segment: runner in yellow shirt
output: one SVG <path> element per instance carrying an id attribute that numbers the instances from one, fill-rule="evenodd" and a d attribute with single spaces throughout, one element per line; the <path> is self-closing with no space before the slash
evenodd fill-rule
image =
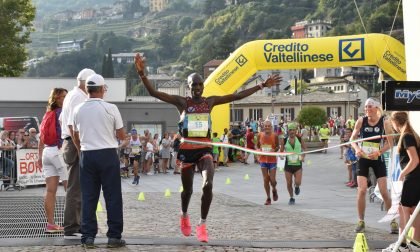
<path id="1" fill-rule="evenodd" d="M 323 148 L 327 148 L 328 146 L 328 142 L 330 134 L 330 130 L 328 129 L 327 124 L 323 124 L 321 129 L 319 131 L 320 140 L 321 140 L 323 144 Z M 327 153 L 327 149 L 323 150 L 324 153 Z"/>

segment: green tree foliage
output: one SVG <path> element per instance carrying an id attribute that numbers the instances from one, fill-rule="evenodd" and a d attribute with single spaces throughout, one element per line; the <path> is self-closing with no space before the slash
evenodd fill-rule
<path id="1" fill-rule="evenodd" d="M 304 106 L 298 115 L 297 120 L 300 124 L 305 126 L 309 126 L 311 131 L 313 127 L 321 125 L 326 122 L 327 118 L 327 115 L 325 110 L 319 107 L 313 106 Z M 312 134 L 312 132 L 310 132 L 310 137 Z M 311 137 L 310 140 L 308 141 L 311 141 Z"/>
<path id="2" fill-rule="evenodd" d="M 225 0 L 205 0 L 202 11 L 204 14 L 209 16 L 215 13 L 220 10 L 224 9 L 225 7 Z"/>
<path id="3" fill-rule="evenodd" d="M 19 76 L 24 70 L 23 63 L 27 58 L 27 53 L 24 46 L 30 42 L 30 34 L 33 29 L 32 22 L 35 16 L 35 9 L 30 0 L 0 0 L 0 29 L 1 33 L 0 38 L 0 76 Z"/>
<path id="4" fill-rule="evenodd" d="M 110 78 L 114 78 L 114 68 L 112 58 L 112 53 L 111 48 L 109 48 L 107 62 L 106 61 L 107 67 L 106 65 L 107 73 L 107 77 Z"/>
<path id="5" fill-rule="evenodd" d="M 107 57 L 104 53 L 102 63 L 101 74 L 104 78 L 109 76 L 106 75 L 108 75 L 108 71 L 107 66 L 108 68 L 107 61 Z"/>

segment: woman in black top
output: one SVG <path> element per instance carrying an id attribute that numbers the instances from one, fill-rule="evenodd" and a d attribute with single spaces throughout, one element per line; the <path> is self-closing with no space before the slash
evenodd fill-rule
<path id="1" fill-rule="evenodd" d="M 393 128 L 400 133 L 400 137 L 397 146 L 400 159 L 401 172 L 399 180 L 403 182 L 403 186 L 399 208 L 400 218 L 400 232 L 404 229 L 412 213 L 420 200 L 420 173 L 419 154 L 420 138 L 412 128 L 408 119 L 408 113 L 400 111 L 398 112 L 393 112 L 390 117 Z M 418 215 L 413 223 L 413 226 L 415 230 L 413 239 L 420 242 L 420 218 Z M 404 238 L 400 246 L 405 247 L 407 246 Z"/>

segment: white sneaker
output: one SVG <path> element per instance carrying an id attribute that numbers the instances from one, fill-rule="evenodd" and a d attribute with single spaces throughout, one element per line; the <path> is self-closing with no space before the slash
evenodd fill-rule
<path id="1" fill-rule="evenodd" d="M 147 175 L 151 176 L 154 175 L 154 172 L 150 172 L 145 175 Z"/>
<path id="2" fill-rule="evenodd" d="M 409 244 L 408 243 L 406 247 L 399 246 L 399 249 L 398 247 L 397 252 L 412 252 L 413 250 L 411 249 L 411 245 Z M 386 248 L 381 251 L 383 252 L 392 252 L 396 244 L 397 243 L 393 243 L 391 244 Z"/>

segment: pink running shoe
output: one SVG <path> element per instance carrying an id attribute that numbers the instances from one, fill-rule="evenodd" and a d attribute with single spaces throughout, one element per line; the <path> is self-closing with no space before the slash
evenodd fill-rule
<path id="1" fill-rule="evenodd" d="M 64 228 L 58 225 L 54 224 L 47 224 L 47 226 L 45 232 L 48 233 L 55 233 L 64 232 Z"/>
<path id="2" fill-rule="evenodd" d="M 189 216 L 185 217 L 184 218 L 181 214 L 180 223 L 181 232 L 185 235 L 183 236 L 190 236 L 192 230 L 189 218 Z"/>
<path id="3" fill-rule="evenodd" d="M 198 225 L 196 228 L 197 237 L 198 241 L 207 243 L 208 241 L 208 237 L 206 229 L 206 224 L 200 224 L 202 225 Z"/>

